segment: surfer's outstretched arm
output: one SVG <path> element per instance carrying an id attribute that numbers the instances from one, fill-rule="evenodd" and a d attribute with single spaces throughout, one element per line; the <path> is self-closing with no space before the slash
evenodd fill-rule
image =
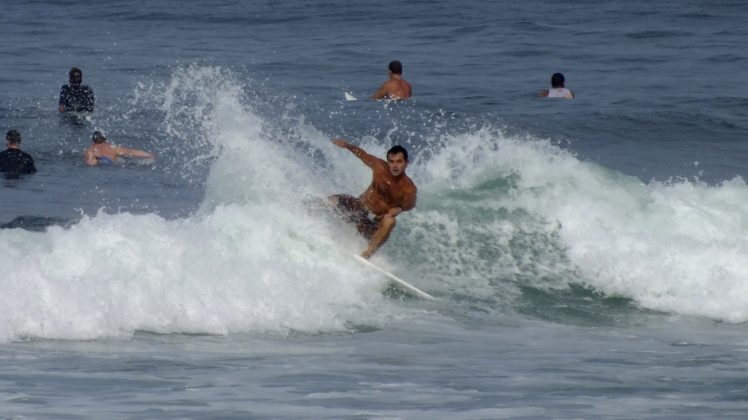
<path id="1" fill-rule="evenodd" d="M 349 150 L 365 164 L 369 167 L 372 167 L 380 161 L 382 160 L 378 158 L 369 154 L 359 147 L 349 143 L 343 139 L 331 139 L 332 143 L 339 147 Z"/>
<path id="2" fill-rule="evenodd" d="M 136 149 L 129 148 L 120 146 L 115 146 L 115 153 L 119 156 L 133 157 L 140 158 L 153 159 L 154 155 L 151 153 Z"/>

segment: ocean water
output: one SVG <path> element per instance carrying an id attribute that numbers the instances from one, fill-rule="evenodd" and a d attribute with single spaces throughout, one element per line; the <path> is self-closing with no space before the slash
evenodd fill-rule
<path id="1" fill-rule="evenodd" d="M 401 418 L 405 419 L 586 418 L 745 418 L 748 408 L 748 110 L 747 6 L 743 2 L 663 1 L 480 2 L 415 1 L 384 4 L 340 1 L 64 2 L 11 0 L 3 4 L 0 127 L 22 131 L 22 147 L 36 158 L 37 175 L 0 181 L 0 418 Z M 350 228 L 305 207 L 305 201 L 335 193 L 359 194 L 371 175 L 356 158 L 328 142 L 342 136 L 378 156 L 397 143 L 411 151 L 409 173 L 419 187 L 417 209 L 400 216 L 397 229 L 373 261 L 439 298 L 431 303 L 387 289 L 386 280 L 350 258 L 366 245 Z M 94 130 L 103 130 L 114 143 L 156 152 L 156 161 L 88 169 L 81 158 Z M 57 114 L 57 96 L 71 66 L 77 66 L 96 94 L 96 110 L 90 120 L 72 121 Z M 415 98 L 402 103 L 344 100 L 344 91 L 365 99 L 385 80 L 388 61 L 401 59 Z M 550 101 L 535 97 L 556 71 L 564 72 L 575 101 Z"/>

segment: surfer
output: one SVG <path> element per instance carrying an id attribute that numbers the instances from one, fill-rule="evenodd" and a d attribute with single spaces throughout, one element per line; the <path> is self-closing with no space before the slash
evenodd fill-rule
<path id="1" fill-rule="evenodd" d="M 329 196 L 329 202 L 342 213 L 346 215 L 349 222 L 356 225 L 358 232 L 365 238 L 369 240 L 368 248 L 360 255 L 367 259 L 372 255 L 385 243 L 396 224 L 396 218 L 401 212 L 413 209 L 416 204 L 417 188 L 411 179 L 404 173 L 408 163 L 408 154 L 406 149 L 398 145 L 391 148 L 386 155 L 386 161 L 369 154 L 362 149 L 342 139 L 333 139 L 332 143 L 339 147 L 349 150 L 372 170 L 372 181 L 368 188 L 358 197 L 342 194 Z"/>
<path id="2" fill-rule="evenodd" d="M 572 91 L 566 88 L 565 87 L 565 79 L 563 73 L 554 73 L 551 78 L 551 83 L 552 87 L 550 90 L 544 89 L 539 92 L 540 97 L 554 98 L 573 99 L 575 97 Z"/>
<path id="3" fill-rule="evenodd" d="M 375 100 L 384 99 L 393 99 L 398 100 L 411 98 L 412 94 L 412 88 L 410 84 L 402 78 L 403 67 L 400 61 L 391 61 L 388 68 L 389 80 L 383 83 L 381 86 L 370 98 Z"/>
<path id="4" fill-rule="evenodd" d="M 37 172 L 34 161 L 31 155 L 20 150 L 21 134 L 16 130 L 11 130 L 6 133 L 6 150 L 0 153 L 0 172 L 6 172 L 6 177 L 15 178 L 22 174 L 32 174 Z"/>
<path id="5" fill-rule="evenodd" d="M 93 112 L 94 108 L 94 93 L 92 89 L 86 85 L 82 85 L 82 71 L 74 66 L 69 72 L 69 84 L 62 86 L 59 99 L 59 112 Z"/>
<path id="6" fill-rule="evenodd" d="M 89 148 L 85 150 L 84 155 L 85 163 L 90 166 L 115 163 L 120 156 L 153 159 L 154 155 L 148 152 L 109 144 L 104 134 L 99 131 L 94 131 L 92 138 L 93 143 Z"/>

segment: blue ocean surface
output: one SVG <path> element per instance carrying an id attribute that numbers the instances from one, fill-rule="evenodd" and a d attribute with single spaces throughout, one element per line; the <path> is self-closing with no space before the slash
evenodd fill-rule
<path id="1" fill-rule="evenodd" d="M 736 1 L 597 1 L 451 2 L 440 0 L 385 3 L 334 0 L 295 2 L 258 1 L 102 2 L 9 0 L 3 3 L 0 127 L 22 132 L 21 148 L 34 156 L 38 173 L 0 182 L 0 418 L 401 418 L 405 419 L 586 418 L 744 418 L 748 408 L 748 93 L 747 4 Z M 408 173 L 419 187 L 417 208 L 398 217 L 398 227 L 372 261 L 438 298 L 427 302 L 388 287 L 386 279 L 351 258 L 367 246 L 351 227 L 308 207 L 309 202 L 334 193 L 360 194 L 370 182 L 370 171 L 352 155 L 329 142 L 340 136 L 380 157 L 395 143 L 410 150 Z M 87 118 L 68 118 L 57 111 L 58 92 L 75 65 L 96 95 L 95 111 Z M 156 153 L 153 161 L 127 159 L 115 165 L 87 168 L 82 157 L 95 130 L 104 131 L 112 143 Z M 400 59 L 415 96 L 404 102 L 366 100 L 387 78 L 387 63 Z M 577 97 L 569 101 L 538 98 L 557 71 Z"/>

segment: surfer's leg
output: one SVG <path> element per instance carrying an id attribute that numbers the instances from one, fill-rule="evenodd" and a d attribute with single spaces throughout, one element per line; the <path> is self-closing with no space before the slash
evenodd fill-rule
<path id="1" fill-rule="evenodd" d="M 343 218 L 349 223 L 354 224 L 358 223 L 360 217 L 359 214 L 361 211 L 361 204 L 357 198 L 346 194 L 338 194 L 327 197 L 329 202 L 337 214 Z"/>
<path id="2" fill-rule="evenodd" d="M 350 212 L 358 210 L 357 198 L 347 194 L 336 194 L 328 197 L 328 203 L 339 210 Z"/>
<path id="3" fill-rule="evenodd" d="M 396 224 L 396 219 L 392 216 L 387 215 L 382 218 L 376 231 L 374 232 L 367 248 L 361 255 L 363 257 L 369 259 L 387 240 L 391 232 L 394 228 Z"/>

